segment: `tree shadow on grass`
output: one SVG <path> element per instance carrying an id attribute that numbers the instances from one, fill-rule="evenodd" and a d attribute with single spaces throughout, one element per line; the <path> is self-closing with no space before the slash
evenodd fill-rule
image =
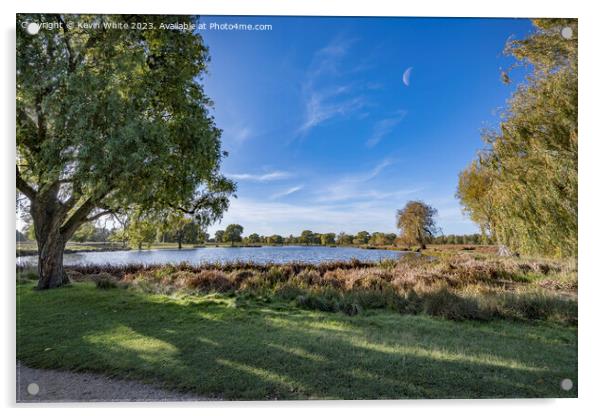
<path id="1" fill-rule="evenodd" d="M 89 285 L 79 283 L 76 287 L 36 293 L 20 287 L 17 334 L 19 359 L 31 366 L 89 371 L 161 384 L 165 387 L 228 399 L 367 399 L 529 397 L 576 397 L 576 385 L 569 393 L 560 389 L 560 381 L 565 378 L 577 379 L 576 329 L 572 328 L 499 321 L 490 323 L 454 322 L 423 316 L 411 316 L 385 312 L 353 317 L 337 314 L 254 304 L 237 306 L 232 298 L 209 297 L 177 299 L 120 289 L 101 291 Z"/>

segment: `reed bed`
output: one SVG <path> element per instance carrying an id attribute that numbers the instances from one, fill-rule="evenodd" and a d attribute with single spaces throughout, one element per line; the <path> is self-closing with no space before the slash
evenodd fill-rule
<path id="1" fill-rule="evenodd" d="M 76 266 L 65 268 L 72 281 L 94 281 L 101 290 L 117 287 L 169 295 L 192 295 L 212 293 L 234 296 L 241 302 L 252 300 L 288 302 L 298 307 L 356 315 L 375 309 L 389 309 L 400 313 L 425 314 L 455 320 L 486 320 L 498 319 L 545 320 L 572 325 L 577 324 L 577 262 L 537 259 L 501 258 L 491 255 L 461 252 L 442 256 L 407 255 L 398 260 L 385 260 L 377 263 L 354 261 L 319 263 L 258 264 L 250 262 L 214 263 L 194 265 L 187 264 L 156 266 L 134 265 Z M 20 275 L 32 278 L 32 271 L 21 270 Z"/>

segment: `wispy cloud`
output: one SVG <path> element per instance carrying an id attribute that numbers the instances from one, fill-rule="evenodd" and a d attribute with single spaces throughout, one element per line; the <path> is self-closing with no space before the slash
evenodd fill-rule
<path id="1" fill-rule="evenodd" d="M 307 134 L 311 129 L 333 118 L 340 116 L 347 116 L 362 108 L 366 105 L 366 100 L 360 96 L 349 96 L 344 93 L 350 88 L 342 86 L 334 89 L 318 91 L 311 88 L 307 95 L 305 106 L 305 116 L 303 122 L 298 130 L 298 134 L 303 135 Z"/>
<path id="2" fill-rule="evenodd" d="M 397 125 L 404 119 L 406 115 L 406 111 L 401 110 L 392 117 L 386 118 L 379 121 L 374 126 L 372 134 L 366 142 L 366 147 L 373 147 L 381 141 L 385 137 L 392 132 Z"/>
<path id="3" fill-rule="evenodd" d="M 335 117 L 348 116 L 365 107 L 367 103 L 365 98 L 358 94 L 352 83 L 342 83 L 340 79 L 342 74 L 340 67 L 354 40 L 339 36 L 331 41 L 328 45 L 316 52 L 306 74 L 306 78 L 302 87 L 302 95 L 304 111 L 304 116 L 300 125 L 296 132 L 296 136 L 304 136 L 313 128 Z"/>
<path id="4" fill-rule="evenodd" d="M 259 174 L 245 173 L 226 173 L 225 176 L 236 180 L 241 180 L 263 182 L 279 180 L 288 178 L 292 176 L 291 172 L 279 171 L 273 171 L 266 173 Z"/>
<path id="5" fill-rule="evenodd" d="M 286 189 L 286 190 L 276 193 L 271 196 L 271 199 L 276 199 L 293 194 L 303 189 L 303 185 L 297 185 L 299 186 L 294 186 Z"/>
<path id="6" fill-rule="evenodd" d="M 316 190 L 319 202 L 328 202 L 365 199 L 370 200 L 396 199 L 420 191 L 422 188 L 397 189 L 392 191 L 388 190 L 380 190 L 370 186 L 370 182 L 378 177 L 385 169 L 394 163 L 389 159 L 385 159 L 370 170 L 356 175 L 346 176 L 326 185 L 326 187 Z"/>
<path id="7" fill-rule="evenodd" d="M 252 130 L 248 127 L 240 127 L 238 128 L 225 128 L 225 132 L 231 137 L 233 141 L 239 144 L 244 142 L 248 140 L 252 135 Z"/>

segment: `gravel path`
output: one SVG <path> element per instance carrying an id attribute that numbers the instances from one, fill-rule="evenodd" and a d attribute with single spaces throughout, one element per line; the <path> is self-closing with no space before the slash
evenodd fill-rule
<path id="1" fill-rule="evenodd" d="M 16 375 L 17 381 L 17 403 L 44 402 L 114 402 L 153 401 L 205 401 L 210 399 L 188 394 L 168 391 L 137 382 L 113 379 L 108 377 L 94 374 L 76 373 L 65 371 L 34 369 L 17 363 Z"/>

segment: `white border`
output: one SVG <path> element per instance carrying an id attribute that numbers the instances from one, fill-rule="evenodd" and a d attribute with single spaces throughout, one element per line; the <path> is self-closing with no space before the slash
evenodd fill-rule
<path id="1" fill-rule="evenodd" d="M 14 231 L 14 172 L 11 167 L 14 160 L 15 32 L 15 12 L 199 14 L 246 15 L 417 16 L 516 17 L 578 17 L 580 41 L 579 51 L 580 157 L 579 164 L 580 276 L 579 367 L 579 399 L 553 400 L 489 400 L 376 402 L 370 401 L 340 402 L 263 402 L 213 403 L 194 406 L 187 404 L 169 404 L 179 411 L 199 413 L 196 407 L 219 414 L 241 411 L 252 414 L 295 414 L 344 412 L 363 415 L 371 409 L 389 413 L 417 412 L 421 414 L 504 415 L 511 413 L 540 413 L 548 415 L 589 414 L 599 407 L 601 338 L 599 328 L 601 286 L 602 276 L 595 256 L 601 257 L 597 245 L 602 235 L 600 224 L 601 189 L 600 154 L 599 100 L 601 96 L 599 74 L 601 66 L 599 54 L 602 21 L 595 9 L 595 2 L 506 0 L 502 1 L 437 0 L 405 1 L 368 0 L 364 2 L 348 0 L 186 0 L 171 0 L 163 2 L 107 0 L 84 4 L 81 0 L 22 0 L 14 5 L 2 3 L 1 76 L 3 96 L 0 100 L 3 130 L 1 158 L 3 209 L 0 234 L 5 237 L 2 251 L 2 314 L 6 337 L 2 346 L 4 363 L 0 388 L 3 406 L 15 407 L 15 362 Z M 112 405 L 89 405 L 87 410 L 94 414 L 104 414 L 109 406 L 111 412 L 122 413 L 143 409 L 149 414 L 164 414 L 166 405 L 154 404 Z M 81 414 L 81 405 L 53 405 L 43 411 L 47 414 Z M 25 414 L 42 410 L 39 406 L 19 406 Z"/>

